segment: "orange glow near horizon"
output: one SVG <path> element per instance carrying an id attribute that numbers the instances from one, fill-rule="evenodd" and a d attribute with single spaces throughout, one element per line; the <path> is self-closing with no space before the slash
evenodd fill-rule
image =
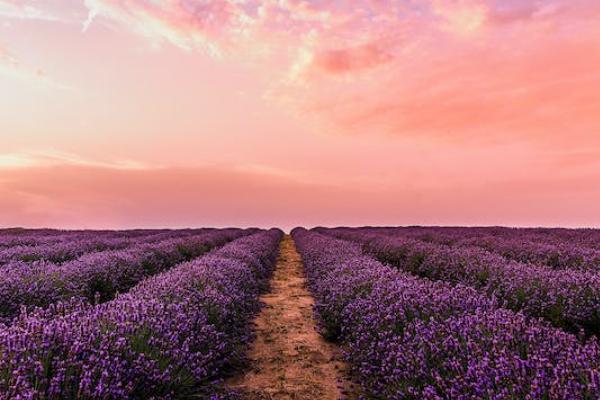
<path id="1" fill-rule="evenodd" d="M 107 228 L 218 225 L 389 225 L 406 224 L 600 226 L 600 45 L 600 2 L 589 0 L 360 0 L 356 1 L 278 0 L 55 0 L 0 0 L 0 226 L 102 227 Z"/>

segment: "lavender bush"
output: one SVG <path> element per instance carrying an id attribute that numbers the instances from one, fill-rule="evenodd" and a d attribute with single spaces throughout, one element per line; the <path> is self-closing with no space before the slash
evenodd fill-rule
<path id="1" fill-rule="evenodd" d="M 575 332 L 582 329 L 591 334 L 600 334 L 600 274 L 589 271 L 555 270 L 538 265 L 518 263 L 479 248 L 469 247 L 454 247 L 425 242 L 405 237 L 379 233 L 371 233 L 367 230 L 331 230 L 331 234 L 351 239 L 363 245 L 363 250 L 382 261 L 419 276 L 452 283 L 469 285 L 490 297 L 496 298 L 504 307 L 523 312 L 527 315 L 544 318 L 556 326 Z"/>
<path id="2" fill-rule="evenodd" d="M 232 361 L 240 357 L 242 347 L 250 338 L 249 319 L 257 311 L 259 291 L 273 268 L 281 235 L 280 231 L 272 230 L 240 238 L 193 261 L 184 263 L 166 272 L 145 280 L 128 292 L 111 301 L 96 306 L 59 303 L 52 307 L 52 311 L 42 310 L 21 319 L 11 326 L 0 329 L 0 397 L 27 399 L 167 399 L 206 395 L 206 389 Z"/>
<path id="3" fill-rule="evenodd" d="M 468 287 L 424 280 L 386 266 L 362 254 L 356 244 L 296 228 L 293 233 L 305 265 L 311 290 L 316 300 L 315 311 L 325 333 L 343 344 L 353 374 L 369 398 L 387 399 L 597 399 L 600 395 L 600 346 L 594 338 L 583 344 L 575 336 L 549 326 L 542 321 L 503 309 L 491 299 Z"/>
<path id="4" fill-rule="evenodd" d="M 594 230 L 573 231 L 562 229 L 553 229 L 539 230 L 495 227 L 491 228 L 482 228 L 400 227 L 398 228 L 374 228 L 362 229 L 362 233 L 377 233 L 395 237 L 406 237 L 439 244 L 443 244 L 458 247 L 479 247 L 509 259 L 525 263 L 545 265 L 554 269 L 574 269 L 582 271 L 600 272 L 600 235 Z M 337 229 L 341 233 L 348 233 L 347 229 Z"/>
<path id="5" fill-rule="evenodd" d="M 141 234 L 136 231 L 94 233 L 86 231 L 80 232 L 73 232 L 61 235 L 59 240 L 39 243 L 35 242 L 30 245 L 18 245 L 6 247 L 0 250 L 0 264 L 6 264 L 12 261 L 21 262 L 25 262 L 46 261 L 54 263 L 61 263 L 78 257 L 87 253 L 98 251 L 121 249 L 145 241 L 153 241 L 165 239 L 173 235 L 171 232 L 150 232 Z M 185 232 L 176 232 L 175 235 L 186 234 Z"/>
<path id="6" fill-rule="evenodd" d="M 514 231 L 512 236 L 506 233 L 494 235 L 484 231 L 479 234 L 464 234 L 465 229 L 449 229 L 439 228 L 437 229 L 427 229 L 425 233 L 420 229 L 408 229 L 403 233 L 434 242 L 448 244 L 461 247 L 469 247 L 476 246 L 501 255 L 509 259 L 521 262 L 545 265 L 555 269 L 574 269 L 586 271 L 600 272 L 600 249 L 583 246 L 580 242 L 567 241 L 548 235 L 542 237 L 525 232 Z"/>
<path id="7" fill-rule="evenodd" d="M 3 267 L 0 277 L 0 321 L 9 324 L 24 306 L 44 307 L 61 300 L 67 300 L 73 297 L 79 297 L 89 301 L 108 301 L 118 292 L 126 291 L 144 278 L 165 270 L 181 262 L 196 257 L 213 248 L 252 231 L 246 231 L 235 229 L 225 230 L 211 230 L 195 235 L 190 235 L 186 232 L 180 233 L 166 233 L 138 238 L 133 245 L 125 249 L 88 253 L 75 260 L 58 265 L 48 262 L 40 261 L 29 264 L 21 263 L 11 263 Z"/>

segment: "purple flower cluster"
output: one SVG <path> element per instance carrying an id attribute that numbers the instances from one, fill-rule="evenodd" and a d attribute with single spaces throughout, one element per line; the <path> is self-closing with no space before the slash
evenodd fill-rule
<path id="1" fill-rule="evenodd" d="M 600 274 L 589 271 L 565 270 L 555 270 L 539 265 L 519 263 L 476 247 L 455 247 L 420 241 L 401 235 L 376 233 L 363 229 L 339 229 L 328 232 L 334 235 L 361 243 L 364 251 L 382 261 L 419 276 L 451 283 L 468 285 L 489 296 L 498 300 L 503 307 L 522 312 L 531 316 L 544 318 L 556 326 L 571 331 L 583 330 L 592 334 L 600 334 Z"/>
<path id="2" fill-rule="evenodd" d="M 469 287 L 425 280 L 387 266 L 363 254 L 357 244 L 297 228 L 292 233 L 304 261 L 310 288 L 316 300 L 315 310 L 324 334 L 342 343 L 353 375 L 362 386 L 368 398 L 395 399 L 596 399 L 600 397 L 600 346 L 594 337 L 583 343 L 575 336 L 550 326 L 541 320 L 503 309 L 493 300 Z"/>
<path id="3" fill-rule="evenodd" d="M 370 233 L 378 231 L 388 235 L 410 237 L 424 241 L 461 247 L 480 247 L 509 259 L 521 262 L 545 265 L 555 269 L 573 269 L 587 271 L 600 272 L 600 235 L 593 235 L 590 229 L 579 233 L 561 229 L 557 230 L 547 229 L 542 232 L 529 229 L 505 228 L 475 228 L 416 227 L 402 228 L 369 229 Z"/>
<path id="4" fill-rule="evenodd" d="M 4 229 L 0 231 L 0 248 L 5 248 L 15 246 L 28 246 L 45 245 L 67 240 L 72 236 L 80 232 L 75 231 L 41 230 L 25 229 Z"/>
<path id="5" fill-rule="evenodd" d="M 124 292 L 145 278 L 169 268 L 181 262 L 194 258 L 211 249 L 250 232 L 237 229 L 211 230 L 195 235 L 184 232 L 163 233 L 151 236 L 142 236 L 136 240 L 136 244 L 121 250 L 111 250 L 88 253 L 75 260 L 61 264 L 39 261 L 30 264 L 18 263 L 10 263 L 3 267 L 0 277 L 0 321 L 9 324 L 24 306 L 46 307 L 53 303 L 77 297 L 90 301 L 102 302 L 112 299 L 117 292 Z"/>
<path id="6" fill-rule="evenodd" d="M 600 249 L 600 230 L 596 229 L 578 229 L 556 228 L 518 228 L 496 227 L 401 227 L 392 229 L 394 230 L 422 236 L 446 236 L 446 239 L 451 241 L 469 238 L 490 237 L 505 239 L 514 239 L 521 242 L 532 242 L 536 243 L 560 246 L 567 245 L 576 245 L 583 248 L 594 249 Z"/>
<path id="7" fill-rule="evenodd" d="M 173 232 L 149 232 L 141 234 L 135 231 L 90 233 L 94 231 L 83 231 L 66 233 L 62 235 L 55 235 L 52 240 L 31 243 L 26 245 L 21 244 L 7 247 L 0 249 L 0 264 L 6 264 L 12 261 L 21 262 L 47 261 L 58 264 L 73 259 L 90 252 L 121 249 L 145 241 L 151 241 L 160 240 L 172 237 Z M 186 234 L 183 232 L 175 232 L 176 236 Z"/>
<path id="8" fill-rule="evenodd" d="M 51 311 L 41 310 L 17 321 L 11 326 L 0 329 L 0 398 L 39 399 L 167 399 L 200 396 L 229 364 L 239 358 L 250 336 L 249 320 L 259 307 L 258 296 L 261 288 L 272 271 L 282 233 L 278 230 L 270 230 L 243 237 L 190 262 L 183 263 L 168 271 L 145 280 L 126 293 L 118 296 L 113 300 L 96 306 L 59 303 L 53 306 Z"/>

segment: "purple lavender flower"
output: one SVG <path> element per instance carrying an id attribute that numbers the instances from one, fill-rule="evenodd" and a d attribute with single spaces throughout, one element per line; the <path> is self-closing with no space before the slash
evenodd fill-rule
<path id="1" fill-rule="evenodd" d="M 249 320 L 258 309 L 258 294 L 275 263 L 281 231 L 270 230 L 243 237 L 192 261 L 183 263 L 167 271 L 144 280 L 127 292 L 110 301 L 95 306 L 73 300 L 54 304 L 51 309 L 39 310 L 17 320 L 12 326 L 0 328 L 0 398 L 29 398 L 66 399 L 70 398 L 157 399 L 177 398 L 202 392 L 232 362 L 241 357 L 243 346 L 250 338 Z"/>
<path id="2" fill-rule="evenodd" d="M 452 246 L 423 241 L 402 235 L 381 231 L 375 232 L 371 229 L 337 229 L 324 232 L 360 243 L 366 253 L 373 255 L 379 260 L 421 277 L 474 287 L 483 294 L 496 299 L 505 307 L 522 312 L 531 316 L 544 318 L 556 326 L 575 332 L 582 329 L 591 334 L 600 334 L 600 273 L 570 269 L 556 270 L 541 265 L 520 263 L 476 247 Z"/>
<path id="3" fill-rule="evenodd" d="M 303 259 L 309 280 L 309 286 L 316 300 L 315 311 L 324 333 L 342 345 L 353 376 L 362 386 L 367 398 L 389 399 L 597 399 L 600 395 L 600 346 L 594 337 L 583 343 L 575 336 L 550 326 L 546 322 L 504 309 L 495 299 L 467 286 L 423 279 L 409 273 L 389 267 L 363 254 L 358 244 L 296 228 L 292 233 Z"/>

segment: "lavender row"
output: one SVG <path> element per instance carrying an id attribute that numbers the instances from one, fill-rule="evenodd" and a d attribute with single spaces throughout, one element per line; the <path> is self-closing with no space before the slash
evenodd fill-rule
<path id="1" fill-rule="evenodd" d="M 107 235 L 90 235 L 89 233 L 71 234 L 67 240 L 62 240 L 58 242 L 41 245 L 27 246 L 14 246 L 6 248 L 0 250 L 0 263 L 5 265 L 12 261 L 23 262 L 48 261 L 54 263 L 60 263 L 74 259 L 88 253 L 98 251 L 122 249 L 134 244 L 150 240 L 154 237 L 158 240 L 174 236 L 180 236 L 179 232 L 172 233 L 172 232 L 149 233 L 142 235 L 135 233 L 119 233 L 115 232 Z"/>
<path id="2" fill-rule="evenodd" d="M 596 229 L 578 229 L 556 228 L 520 228 L 498 227 L 425 227 L 411 227 L 406 229 L 414 232 L 433 230 L 437 233 L 443 233 L 447 232 L 464 238 L 468 237 L 489 236 L 507 239 L 517 239 L 526 242 L 532 242 L 553 245 L 574 245 L 591 249 L 600 249 L 600 230 Z"/>
<path id="3" fill-rule="evenodd" d="M 369 398 L 387 399 L 597 399 L 600 395 L 600 346 L 594 338 L 583 344 L 575 336 L 549 326 L 542 321 L 500 308 L 494 301 L 468 287 L 424 280 L 386 266 L 372 258 L 362 254 L 359 245 L 297 228 L 292 234 L 303 259 L 310 289 L 316 299 L 315 310 L 324 333 L 342 344 L 353 376 L 363 387 L 364 395 Z"/>
<path id="4" fill-rule="evenodd" d="M 39 231 L 37 230 L 33 231 L 25 230 L 18 234 L 2 231 L 0 231 L 0 248 L 2 249 L 15 246 L 31 246 L 52 244 L 67 240 L 77 233 L 58 231 Z"/>
<path id="5" fill-rule="evenodd" d="M 156 230 L 146 229 L 128 230 L 124 231 L 102 230 L 66 230 L 44 229 L 33 229 L 9 228 L 7 229 L 0 229 L 0 248 L 5 248 L 15 246 L 30 246 L 47 245 L 76 239 L 89 238 L 97 238 L 102 237 L 107 238 L 128 237 L 133 238 L 137 236 L 146 236 L 154 233 L 169 232 L 167 229 Z"/>
<path id="6" fill-rule="evenodd" d="M 521 262 L 546 265 L 554 269 L 574 269 L 600 272 L 600 250 L 582 246 L 578 243 L 567 242 L 550 238 L 544 240 L 532 238 L 532 235 L 524 234 L 514 234 L 509 236 L 501 235 L 492 235 L 485 233 L 474 235 L 464 235 L 465 228 L 460 230 L 443 228 L 435 229 L 407 229 L 400 232 L 433 242 L 462 247 L 471 247 L 476 246 L 501 255 L 507 258 Z"/>
<path id="7" fill-rule="evenodd" d="M 483 294 L 496 299 L 505 307 L 531 316 L 544 318 L 555 326 L 571 331 L 585 330 L 588 334 L 600 334 L 600 274 L 570 270 L 557 271 L 541 266 L 520 263 L 512 261 L 478 248 L 454 247 L 424 242 L 400 236 L 389 236 L 371 233 L 367 230 L 330 230 L 333 235 L 362 243 L 364 251 L 374 256 L 379 260 L 419 276 L 473 287 Z"/>
<path id="8" fill-rule="evenodd" d="M 231 363 L 239 359 L 250 336 L 249 320 L 259 307 L 258 295 L 273 267 L 281 235 L 280 231 L 272 230 L 244 237 L 191 262 L 184 263 L 169 271 L 146 280 L 127 293 L 101 305 L 77 307 L 58 303 L 53 317 L 49 318 L 42 312 L 34 314 L 10 327 L 0 330 L 0 398 L 42 399 L 164 399 L 202 397 L 214 382 Z M 66 310 L 63 315 L 56 315 L 57 311 Z"/>
<path id="9" fill-rule="evenodd" d="M 154 236 L 147 238 L 146 243 L 139 243 L 126 249 L 89 253 L 76 260 L 58 265 L 46 262 L 37 262 L 30 264 L 14 263 L 4 267 L 0 276 L 0 321 L 9 324 L 23 307 L 46 307 L 54 303 L 76 297 L 90 301 L 103 302 L 111 299 L 119 292 L 124 292 L 145 278 L 167 269 L 179 263 L 196 257 L 216 247 L 253 231 L 245 231 L 238 229 L 226 229 L 224 230 L 208 230 L 204 233 L 190 236 L 179 231 L 176 235 L 164 233 L 156 235 L 164 240 L 153 243 Z"/>
<path id="10" fill-rule="evenodd" d="M 545 230 L 546 234 L 540 234 L 537 230 L 498 227 L 490 228 L 473 228 L 417 227 L 399 228 L 373 228 L 368 230 L 374 233 L 378 232 L 387 234 L 404 236 L 435 243 L 463 247 L 480 247 L 484 249 L 501 255 L 509 259 L 521 262 L 545 265 L 555 269 L 574 269 L 588 271 L 600 272 L 600 248 L 590 247 L 591 243 L 584 245 L 580 242 L 564 239 L 559 236 L 559 232 L 563 232 L 562 237 L 567 235 L 561 230 Z"/>
<path id="11" fill-rule="evenodd" d="M 0 229 L 0 248 L 4 248 L 14 246 L 31 246 L 55 243 L 68 239 L 76 235 L 86 234 L 89 236 L 101 236 L 106 231 L 69 231 L 50 229 L 35 229 L 13 228 L 7 228 L 5 229 Z"/>
<path id="12" fill-rule="evenodd" d="M 434 226 L 430 227 L 412 226 L 414 227 L 397 227 L 369 228 L 371 229 L 392 232 L 395 230 L 420 234 L 448 234 L 451 241 L 454 238 L 491 237 L 510 239 L 516 239 L 525 242 L 531 242 L 554 245 L 562 245 L 569 244 L 592 249 L 600 249 L 600 229 L 578 229 L 556 228 L 522 228 L 502 227 L 498 226 L 492 227 L 438 227 Z"/>

